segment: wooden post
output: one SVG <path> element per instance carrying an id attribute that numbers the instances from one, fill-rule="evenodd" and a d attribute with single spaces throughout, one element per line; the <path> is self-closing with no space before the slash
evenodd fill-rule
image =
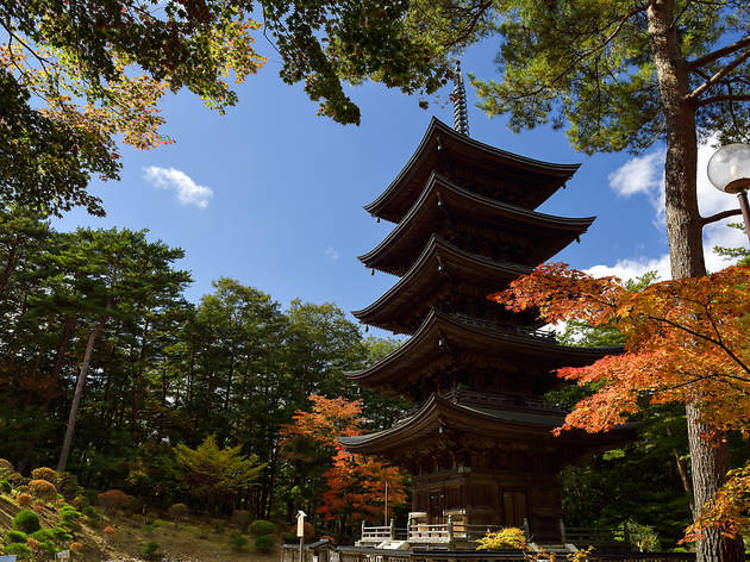
<path id="1" fill-rule="evenodd" d="M 364 539 L 365 531 L 365 522 L 366 521 L 362 520 L 361 525 L 361 535 L 360 540 Z"/>
<path id="2" fill-rule="evenodd" d="M 559 519 L 560 534 L 561 538 L 561 541 L 564 545 L 566 542 L 566 535 L 564 522 L 562 518 Z"/>
<path id="3" fill-rule="evenodd" d="M 448 540 L 449 544 L 453 545 L 453 517 L 452 515 L 448 515 L 448 519 L 447 523 L 448 527 Z"/>
<path id="4" fill-rule="evenodd" d="M 395 534 L 395 519 L 392 518 L 390 521 L 389 538 L 392 540 L 396 539 Z"/>

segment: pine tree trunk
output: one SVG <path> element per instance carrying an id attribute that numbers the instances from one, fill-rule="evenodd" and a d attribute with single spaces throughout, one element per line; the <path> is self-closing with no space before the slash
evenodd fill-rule
<path id="1" fill-rule="evenodd" d="M 108 316 L 105 315 L 89 335 L 83 359 L 77 380 L 72 402 L 60 457 L 57 466 L 57 472 L 64 472 L 66 468 L 72 444 L 76 420 L 82 394 L 86 379 L 89 366 L 95 343 L 105 326 Z"/>
<path id="2" fill-rule="evenodd" d="M 674 24 L 674 0 L 652 0 L 648 9 L 648 30 L 665 120 L 667 148 L 665 166 L 665 206 L 672 279 L 706 275 L 702 241 L 702 225 L 698 208 L 696 187 L 697 161 L 697 141 L 695 121 L 695 106 L 686 97 L 690 90 L 688 64 L 681 52 L 677 30 Z M 694 501 L 694 517 L 706 501 L 711 498 L 724 480 L 728 466 L 729 457 L 726 443 L 712 444 L 701 438 L 701 434 L 711 429 L 699 423 L 700 404 L 696 402 L 687 406 L 687 421 L 691 460 Z M 697 562 L 729 562 L 745 560 L 741 540 L 729 540 L 717 532 L 706 533 L 706 539 L 697 542 Z"/>

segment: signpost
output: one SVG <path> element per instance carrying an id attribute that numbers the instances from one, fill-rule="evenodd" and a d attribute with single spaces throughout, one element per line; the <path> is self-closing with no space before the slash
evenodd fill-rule
<path id="1" fill-rule="evenodd" d="M 306 514 L 301 510 L 299 510 L 297 516 L 297 536 L 300 540 L 299 547 L 299 562 L 304 562 L 303 556 L 304 534 L 305 529 L 304 525 Z"/>

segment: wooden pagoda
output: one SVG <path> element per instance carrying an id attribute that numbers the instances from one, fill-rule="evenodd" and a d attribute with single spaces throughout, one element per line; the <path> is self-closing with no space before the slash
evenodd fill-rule
<path id="1" fill-rule="evenodd" d="M 412 158 L 383 194 L 365 208 L 374 216 L 397 224 L 379 246 L 359 258 L 368 267 L 400 276 L 398 282 L 373 304 L 353 314 L 364 323 L 411 336 L 399 349 L 368 368 L 348 375 L 360 385 L 409 397 L 419 408 L 387 430 L 341 440 L 349 451 L 382 456 L 413 474 L 410 541 L 447 536 L 428 532 L 450 523 L 453 530 L 507 526 L 525 527 L 536 542 L 553 543 L 562 541 L 561 514 L 557 477 L 561 466 L 603 442 L 585 434 L 569 432 L 556 439 L 550 431 L 561 424 L 565 414 L 544 402 L 542 395 L 560 383 L 549 372 L 557 367 L 589 364 L 613 350 L 573 348 L 558 345 L 553 337 L 536 331 L 541 324 L 533 314 L 513 314 L 485 299 L 488 294 L 503 289 L 510 281 L 553 256 L 585 232 L 594 218 L 564 218 L 534 211 L 569 180 L 579 166 L 545 163 L 512 154 L 478 142 L 434 118 Z"/>

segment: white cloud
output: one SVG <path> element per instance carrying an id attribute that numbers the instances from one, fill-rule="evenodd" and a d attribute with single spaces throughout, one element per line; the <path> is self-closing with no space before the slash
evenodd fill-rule
<path id="1" fill-rule="evenodd" d="M 328 246 L 326 249 L 325 254 L 326 258 L 332 262 L 335 263 L 339 260 L 339 252 L 334 248 L 332 246 Z"/>
<path id="2" fill-rule="evenodd" d="M 655 211 L 655 225 L 661 229 L 665 228 L 664 205 L 664 182 L 663 173 L 665 153 L 663 149 L 643 156 L 633 158 L 608 176 L 610 186 L 618 195 L 626 197 L 638 194 L 647 196 Z M 708 216 L 726 210 L 739 208 L 737 199 L 715 189 L 710 183 L 706 173 L 708 161 L 716 149 L 717 138 L 711 137 L 698 146 L 697 171 L 697 197 L 701 216 Z M 718 271 L 731 263 L 712 251 L 714 246 L 737 247 L 747 245 L 747 239 L 743 232 L 725 226 L 731 222 L 741 222 L 741 217 L 736 216 L 708 225 L 704 230 L 704 247 L 707 270 Z M 668 253 L 655 258 L 644 257 L 619 260 L 613 265 L 597 265 L 585 270 L 596 277 L 614 275 L 624 280 L 630 279 L 649 271 L 657 271 L 662 280 L 671 279 Z"/>
<path id="3" fill-rule="evenodd" d="M 670 279 L 670 267 L 668 253 L 656 258 L 649 258 L 627 259 L 619 260 L 613 265 L 596 265 L 585 270 L 588 273 L 595 277 L 614 276 L 618 277 L 623 280 L 633 279 L 650 271 L 657 271 L 660 280 Z"/>
<path id="4" fill-rule="evenodd" d="M 196 184 L 189 176 L 182 171 L 174 168 L 165 168 L 154 166 L 149 166 L 144 169 L 144 176 L 151 184 L 158 188 L 165 189 L 171 189 L 175 191 L 177 195 L 177 200 L 184 205 L 194 205 L 200 208 L 206 208 L 214 193 L 212 189 L 208 187 Z"/>
<path id="5" fill-rule="evenodd" d="M 621 196 L 630 196 L 641 192 L 653 199 L 658 199 L 658 192 L 663 186 L 663 171 L 665 155 L 664 149 L 648 154 L 633 158 L 616 170 L 608 175 L 610 187 Z"/>

